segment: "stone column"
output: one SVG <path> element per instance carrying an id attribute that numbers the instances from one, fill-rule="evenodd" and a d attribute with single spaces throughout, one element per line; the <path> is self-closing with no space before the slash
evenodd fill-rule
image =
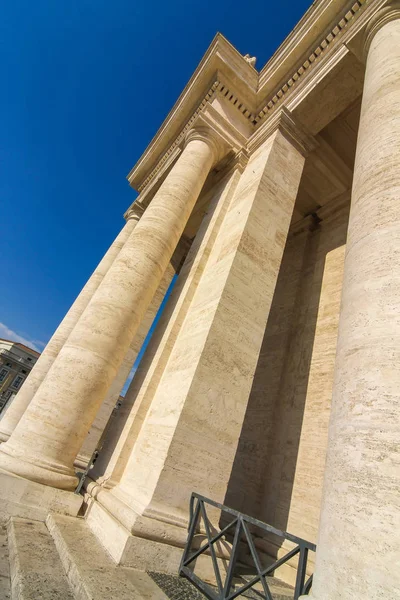
<path id="1" fill-rule="evenodd" d="M 400 467 L 399 441 L 400 437 L 400 99 L 400 4 L 385 8 L 370 24 L 367 37 L 367 62 L 356 158 L 346 252 L 332 406 L 321 518 L 312 597 L 319 600 L 376 600 L 385 598 L 400 599 Z"/>
<path id="2" fill-rule="evenodd" d="M 212 166 L 222 154 L 222 147 L 216 134 L 205 128 L 189 131 L 184 150 L 106 275 L 49 371 L 46 378 L 8 441 L 0 446 L 0 468 L 31 480 L 64 489 L 73 489 L 77 481 L 73 467 L 74 460 L 116 374 L 143 317 L 151 301 L 180 238 L 195 203 Z"/>
<path id="3" fill-rule="evenodd" d="M 75 467 L 85 468 L 97 445 L 114 408 L 137 356 L 143 344 L 171 282 L 176 273 L 187 250 L 187 244 L 182 237 L 165 272 L 158 288 L 142 321 L 122 363 L 118 373 L 109 389 L 106 397 L 102 405 L 97 414 L 95 419 L 79 453 L 75 462 Z M 100 453 L 103 457 L 104 450 Z M 121 411 L 117 411 L 119 416 Z"/>
<path id="4" fill-rule="evenodd" d="M 14 400 L 3 415 L 0 421 L 0 442 L 7 441 L 14 430 L 55 360 L 71 332 L 120 251 L 132 232 L 140 218 L 141 209 L 134 206 L 129 213 L 124 227 L 112 244 L 62 321 L 46 346 Z"/>
<path id="5" fill-rule="evenodd" d="M 127 392 L 123 403 L 108 433 L 106 442 L 90 476 L 109 489 L 118 483 L 156 391 L 166 365 L 190 306 L 193 295 L 217 237 L 243 169 L 243 157 L 238 157 L 231 171 L 210 190 L 210 204 L 197 232 L 172 293 L 166 305 L 138 370 Z"/>
<path id="6" fill-rule="evenodd" d="M 127 564 L 140 564 L 142 568 L 156 568 L 157 558 L 164 552 L 171 558 L 170 567 L 181 554 L 180 546 L 187 534 L 188 504 L 193 490 L 220 502 L 224 501 L 250 392 L 304 163 L 304 157 L 278 117 L 274 130 L 264 130 L 264 141 L 253 153 L 239 181 L 163 372 L 119 483 L 110 491 L 98 492 L 98 502 L 135 536 L 137 543 L 131 540 L 125 548 L 117 547 L 122 535 L 118 538 L 102 525 L 108 516 L 96 505 L 88 517 L 88 523 L 113 555 Z M 170 544 L 168 550 L 161 550 L 160 544 Z M 152 549 L 143 539 L 154 541 Z"/>

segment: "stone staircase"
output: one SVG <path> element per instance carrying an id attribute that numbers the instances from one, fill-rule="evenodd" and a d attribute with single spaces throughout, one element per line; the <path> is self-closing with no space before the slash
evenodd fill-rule
<path id="1" fill-rule="evenodd" d="M 204 600 L 204 596 L 197 591 L 187 580 L 176 576 L 159 573 L 148 573 L 131 568 L 117 565 L 100 544 L 83 518 L 71 517 L 55 514 L 49 514 L 45 522 L 13 517 L 9 521 L 6 527 L 0 528 L 0 600 L 187 600 Z M 293 598 L 293 588 L 271 578 L 270 583 L 274 600 L 289 600 Z M 261 598 L 255 589 L 244 594 L 248 598 Z"/>
<path id="2" fill-rule="evenodd" d="M 12 517 L 7 526 L 7 532 L 4 527 L 0 532 L 0 600 L 95 600 L 184 600 L 188 599 L 200 600 L 204 599 L 188 582 L 179 578 L 160 574 L 150 574 L 130 568 L 118 566 L 102 547 L 83 519 L 54 514 L 50 514 L 45 522 Z M 165 581 L 169 582 L 169 593 L 165 593 L 160 585 L 165 587 Z M 175 585 L 170 583 L 170 579 L 175 580 Z"/>

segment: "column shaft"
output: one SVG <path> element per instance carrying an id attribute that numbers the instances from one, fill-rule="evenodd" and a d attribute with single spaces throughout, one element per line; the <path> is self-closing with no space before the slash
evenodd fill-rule
<path id="1" fill-rule="evenodd" d="M 173 545 L 177 543 L 165 523 L 183 526 L 187 521 L 190 493 L 195 490 L 220 502 L 224 500 L 255 370 L 304 162 L 304 158 L 278 130 L 253 154 L 239 182 L 157 388 L 155 394 L 119 483 L 104 500 L 109 508 L 115 497 L 134 509 L 131 524 L 123 511 L 116 516 L 134 532 L 145 529 L 148 536 Z"/>
<path id="2" fill-rule="evenodd" d="M 150 328 L 175 273 L 175 269 L 171 261 L 166 270 L 159 286 L 134 338 L 122 363 L 117 375 L 114 380 L 101 407 L 98 412 L 90 430 L 81 448 L 75 463 L 76 466 L 85 467 L 97 445 L 118 399 Z M 104 454 L 104 449 L 102 449 L 101 456 Z M 122 408 L 118 412 L 118 416 L 120 415 Z M 90 471 L 93 477 L 94 471 Z M 178 254 L 181 255 L 182 251 Z"/>
<path id="3" fill-rule="evenodd" d="M 399 456 L 400 420 L 399 392 L 400 388 L 400 71 L 400 9 L 397 9 L 397 20 L 383 22 L 374 33 L 368 54 L 356 158 L 346 253 L 335 372 L 335 377 L 322 510 L 312 597 L 321 600 L 400 599 L 400 552 L 399 548 L 400 514 L 400 479 Z"/>
<path id="4" fill-rule="evenodd" d="M 0 441 L 7 441 L 21 418 L 58 355 L 65 342 L 81 316 L 83 312 L 129 236 L 138 222 L 139 217 L 133 213 L 97 267 L 51 338 L 14 400 L 5 412 L 0 421 Z"/>
<path id="5" fill-rule="evenodd" d="M 212 191 L 212 198 L 183 266 L 170 298 L 163 312 L 137 373 L 128 390 L 125 399 L 106 441 L 92 474 L 92 478 L 109 487 L 114 487 L 118 483 L 139 433 L 142 424 L 151 404 L 159 383 L 188 311 L 195 291 L 208 260 L 211 251 L 215 243 L 225 215 L 240 177 L 240 171 L 237 167 L 233 173 L 228 174 Z"/>
<path id="6" fill-rule="evenodd" d="M 212 139 L 203 135 L 194 135 L 189 140 L 183 152 L 103 280 L 52 366 L 46 378 L 8 441 L 0 448 L 0 468 L 38 482 L 66 489 L 73 489 L 76 484 L 73 463 L 110 385 L 115 377 L 132 340 L 159 284 L 217 154 L 216 146 Z"/>

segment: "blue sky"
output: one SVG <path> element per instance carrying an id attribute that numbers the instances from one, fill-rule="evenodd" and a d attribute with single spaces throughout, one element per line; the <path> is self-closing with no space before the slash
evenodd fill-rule
<path id="1" fill-rule="evenodd" d="M 251 3 L 235 0 L 191 2 L 180 0 L 138 2 L 134 0 L 24 1 L 2 3 L 0 30 L 1 71 L 2 90 L 0 97 L 0 242 L 1 285 L 0 302 L 0 336 L 22 341 L 41 350 L 123 224 L 122 214 L 135 198 L 135 193 L 127 184 L 126 175 L 145 149 L 190 77 L 217 31 L 221 31 L 241 52 L 257 56 L 257 69 L 261 68 L 309 6 L 310 0 L 286 0 Z"/>

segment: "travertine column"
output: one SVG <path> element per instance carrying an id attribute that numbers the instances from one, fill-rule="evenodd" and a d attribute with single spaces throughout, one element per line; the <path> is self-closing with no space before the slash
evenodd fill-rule
<path id="1" fill-rule="evenodd" d="M 224 500 L 276 281 L 305 158 L 278 128 L 253 154 L 239 181 L 190 305 L 119 483 L 111 492 L 104 492 L 98 500 L 130 531 L 148 539 L 177 546 L 185 535 L 190 494 L 195 490 L 220 502 Z M 149 553 L 146 568 L 155 566 Z M 134 559 L 124 552 L 126 561 Z"/>
<path id="2" fill-rule="evenodd" d="M 399 450 L 400 428 L 400 83 L 400 4 L 381 12 L 370 27 L 367 39 L 368 53 L 358 140 L 346 254 L 331 417 L 321 519 L 312 597 L 319 600 L 371 600 L 400 598 L 400 455 Z"/>
<path id="3" fill-rule="evenodd" d="M 75 462 L 75 466 L 81 468 L 85 468 L 95 449 L 105 428 L 131 370 L 150 328 L 175 273 L 175 268 L 171 260 L 166 270 L 159 286 L 131 344 L 125 356 L 117 375 L 114 380 L 109 389 L 106 397 L 86 437 Z M 175 254 L 182 255 L 182 250 L 179 245 Z"/>
<path id="4" fill-rule="evenodd" d="M 107 435 L 107 440 L 90 476 L 106 487 L 114 487 L 118 482 L 134 445 L 142 424 L 151 404 L 166 365 L 190 306 L 195 291 L 217 238 L 225 215 L 237 185 L 243 165 L 240 156 L 237 165 L 210 191 L 211 201 L 182 268 L 181 272 L 137 372 L 127 392 L 122 406 Z"/>
<path id="5" fill-rule="evenodd" d="M 190 131 L 184 150 L 106 275 L 49 371 L 46 378 L 8 441 L 0 447 L 0 468 L 35 481 L 64 489 L 74 489 L 77 480 L 73 468 L 75 458 L 112 381 L 115 377 L 132 340 L 157 288 L 179 240 L 210 169 L 223 152 L 217 136 L 204 129 Z"/>
<path id="6" fill-rule="evenodd" d="M 0 441 L 7 441 L 21 418 L 58 355 L 65 342 L 81 316 L 86 307 L 126 241 L 132 232 L 140 218 L 141 210 L 134 207 L 129 213 L 125 226 L 112 244 L 62 321 L 43 351 L 14 400 L 2 416 L 0 423 Z"/>

